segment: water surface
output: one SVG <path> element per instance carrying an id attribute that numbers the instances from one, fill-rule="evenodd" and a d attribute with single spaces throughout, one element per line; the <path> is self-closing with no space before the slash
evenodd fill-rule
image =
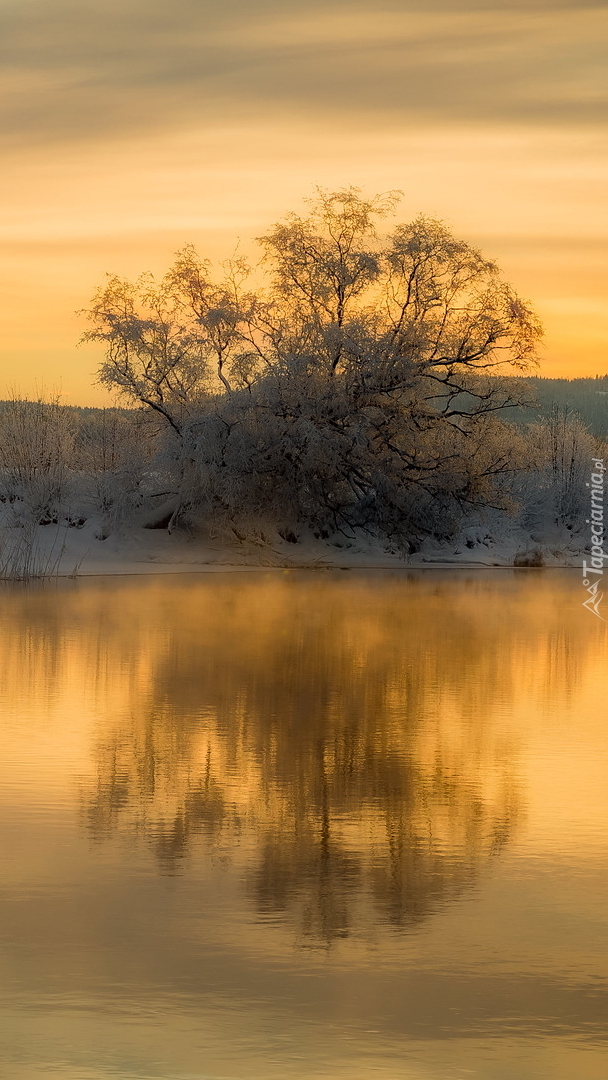
<path id="1" fill-rule="evenodd" d="M 608 1072 L 608 677 L 606 625 L 583 609 L 579 571 L 426 571 L 416 572 L 266 572 L 141 579 L 99 579 L 4 587 L 0 593 L 0 939 L 2 972 L 1 1075 L 9 1080 L 368 1080 L 537 1080 L 604 1080 Z"/>

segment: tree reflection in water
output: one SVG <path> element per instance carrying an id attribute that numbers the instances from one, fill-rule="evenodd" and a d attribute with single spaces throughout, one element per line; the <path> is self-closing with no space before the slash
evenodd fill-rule
<path id="1" fill-rule="evenodd" d="M 101 682 L 120 669 L 123 695 L 104 724 L 96 749 L 97 779 L 83 794 L 83 811 L 89 833 L 99 841 L 115 832 L 136 834 L 153 848 L 162 872 L 177 874 L 193 859 L 228 852 L 259 915 L 294 923 L 300 942 L 312 944 L 360 933 L 371 920 L 404 929 L 414 925 L 472 884 L 510 836 L 519 816 L 514 753 L 499 722 L 499 712 L 522 684 L 526 637 L 505 635 L 503 619 L 489 617 L 476 588 L 421 581 L 420 577 L 275 576 L 216 578 L 187 586 L 178 581 L 141 591 L 145 612 L 133 606 L 127 632 L 120 619 L 96 641 L 103 654 Z"/>

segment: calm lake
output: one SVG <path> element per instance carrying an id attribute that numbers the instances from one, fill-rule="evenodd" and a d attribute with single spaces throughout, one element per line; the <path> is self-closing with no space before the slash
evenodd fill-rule
<path id="1" fill-rule="evenodd" d="M 12 1080 L 606 1080 L 608 1063 L 608 625 L 584 609 L 580 570 L 429 571 L 275 571 L 63 581 L 0 588 L 0 924 L 1 984 L 0 1077 Z"/>

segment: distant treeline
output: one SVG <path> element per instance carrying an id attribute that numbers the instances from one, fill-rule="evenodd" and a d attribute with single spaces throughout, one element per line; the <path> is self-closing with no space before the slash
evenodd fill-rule
<path id="1" fill-rule="evenodd" d="M 589 377 L 569 379 L 538 376 L 525 377 L 520 380 L 529 387 L 536 406 L 512 408 L 506 412 L 505 417 L 519 424 L 526 424 L 543 417 L 549 417 L 556 407 L 560 412 L 565 411 L 572 415 L 576 414 L 594 436 L 604 439 L 608 438 L 608 374 Z M 108 417 L 114 414 L 126 417 L 133 414 L 133 408 L 112 406 L 108 408 L 64 405 L 64 409 L 68 410 L 77 422 L 84 422 L 104 414 Z M 0 410 L 7 405 L 7 401 L 0 401 Z"/>
<path id="2" fill-rule="evenodd" d="M 585 425 L 594 436 L 604 439 L 608 438 L 608 374 L 600 376 L 570 379 L 563 378 L 529 377 L 523 380 L 531 389 L 538 407 L 534 408 L 518 408 L 509 410 L 509 418 L 518 423 L 530 423 L 539 417 L 548 417 L 556 407 L 562 411 L 578 415 Z"/>

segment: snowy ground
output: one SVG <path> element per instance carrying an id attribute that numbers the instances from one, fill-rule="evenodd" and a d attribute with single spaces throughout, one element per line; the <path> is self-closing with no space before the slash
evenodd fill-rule
<path id="1" fill-rule="evenodd" d="M 0 529 L 0 575 L 7 577 L 51 575 L 74 576 L 201 572 L 278 568 L 394 568 L 436 566 L 488 567 L 521 565 L 580 566 L 584 553 L 584 541 L 563 530 L 545 528 L 537 533 L 527 534 L 518 525 L 503 520 L 499 529 L 488 524 L 467 527 L 457 542 L 446 545 L 425 541 L 417 552 L 404 556 L 387 550 L 363 537 L 351 542 L 338 536 L 326 542 L 304 537 L 298 543 L 289 543 L 275 534 L 261 534 L 246 540 L 215 538 L 200 533 L 193 535 L 134 527 L 116 529 L 106 534 L 99 522 L 89 521 L 79 528 L 62 525 L 39 526 L 29 532 L 13 528 Z"/>

